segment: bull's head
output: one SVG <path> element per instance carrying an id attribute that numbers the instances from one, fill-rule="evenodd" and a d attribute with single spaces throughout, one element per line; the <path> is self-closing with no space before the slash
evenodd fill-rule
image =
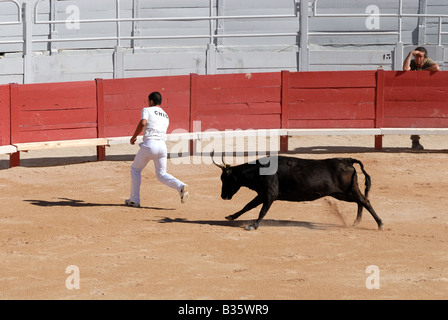
<path id="1" fill-rule="evenodd" d="M 214 157 L 214 150 L 211 155 L 213 163 L 217 166 L 222 169 L 221 179 L 222 185 L 221 198 L 225 200 L 229 200 L 238 192 L 241 187 L 241 185 L 236 174 L 233 171 L 232 166 L 225 164 L 224 159 L 224 155 L 222 155 L 222 164 L 215 163 Z"/>

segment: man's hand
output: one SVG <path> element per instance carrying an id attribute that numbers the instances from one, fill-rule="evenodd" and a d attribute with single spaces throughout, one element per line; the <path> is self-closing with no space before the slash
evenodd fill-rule
<path id="1" fill-rule="evenodd" d="M 422 58 L 424 57 L 424 53 L 420 51 L 415 50 L 411 52 L 412 56 L 416 57 L 420 57 Z"/>
<path id="2" fill-rule="evenodd" d="M 133 145 L 134 145 L 137 139 L 136 137 L 132 137 L 130 140 L 130 144 Z"/>

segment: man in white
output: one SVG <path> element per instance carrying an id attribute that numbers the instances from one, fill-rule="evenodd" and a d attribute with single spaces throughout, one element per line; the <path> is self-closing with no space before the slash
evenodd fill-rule
<path id="1" fill-rule="evenodd" d="M 132 177 L 130 199 L 125 200 L 126 205 L 134 207 L 140 207 L 140 199 L 141 171 L 145 168 L 149 161 L 154 160 L 155 172 L 158 180 L 168 186 L 178 191 L 180 195 L 182 204 L 187 201 L 189 194 L 187 190 L 187 185 L 166 172 L 167 158 L 166 134 L 169 124 L 169 117 L 160 106 L 162 102 L 162 95 L 158 92 L 154 92 L 149 95 L 149 107 L 143 108 L 141 119 L 130 141 L 131 144 L 134 145 L 139 134 L 144 130 L 143 143 L 140 144 L 140 148 L 131 167 L 131 179 Z"/>

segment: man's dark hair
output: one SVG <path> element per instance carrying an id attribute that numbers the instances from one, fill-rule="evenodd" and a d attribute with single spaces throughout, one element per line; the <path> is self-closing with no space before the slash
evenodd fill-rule
<path id="1" fill-rule="evenodd" d="M 427 52 L 426 48 L 422 47 L 418 47 L 414 50 L 417 51 L 424 53 L 425 58 L 427 58 Z"/>
<path id="2" fill-rule="evenodd" d="M 158 92 L 153 92 L 149 95 L 148 99 L 153 101 L 155 105 L 161 105 L 162 101 L 162 97 L 160 93 Z"/>

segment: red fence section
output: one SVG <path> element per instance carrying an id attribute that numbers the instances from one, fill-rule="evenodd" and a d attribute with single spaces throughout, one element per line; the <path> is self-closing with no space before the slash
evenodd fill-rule
<path id="1" fill-rule="evenodd" d="M 384 72 L 384 112 L 383 127 L 415 127 L 444 128 L 448 127 L 448 72 Z"/>
<path id="2" fill-rule="evenodd" d="M 123 79 L 24 85 L 13 84 L 0 86 L 0 146 L 18 143 L 128 136 L 132 135 L 140 118 L 141 109 L 147 105 L 148 94 L 153 91 L 162 92 L 163 104 L 170 116 L 170 132 L 179 129 L 193 132 L 195 121 L 201 121 L 201 130 L 297 128 L 376 128 L 391 127 L 448 128 L 448 72 L 399 72 L 378 70 L 373 71 L 321 72 L 282 72 L 249 74 L 169 76 L 165 77 Z"/>
<path id="3" fill-rule="evenodd" d="M 258 74 L 237 74 L 202 76 L 194 76 L 192 90 L 197 97 L 196 102 L 192 107 L 192 112 L 191 116 L 194 121 L 201 121 L 201 130 L 214 129 L 220 130 L 231 129 L 269 129 L 280 128 L 281 124 L 281 77 L 280 73 L 260 73 Z"/>
<path id="4" fill-rule="evenodd" d="M 104 109 L 104 137 L 111 137 L 132 136 L 134 132 L 141 115 L 142 108 L 148 106 L 148 95 L 154 91 L 159 91 L 162 95 L 164 108 L 170 116 L 170 132 L 180 128 L 189 131 L 190 97 L 190 76 L 172 76 L 168 77 L 143 78 L 121 79 L 97 81 L 98 85 L 103 87 L 103 96 L 99 95 L 100 107 Z M 101 107 L 101 98 L 104 105 Z"/>
<path id="5" fill-rule="evenodd" d="M 288 83 L 288 128 L 373 128 L 375 124 L 376 71 L 361 71 L 357 72 L 336 72 L 326 73 L 325 77 L 321 72 L 299 73 L 290 73 Z"/>
<path id="6" fill-rule="evenodd" d="M 89 81 L 84 82 L 20 85 L 11 84 L 11 143 L 36 142 L 63 140 L 97 138 L 97 116 L 96 87 L 95 82 Z"/>

